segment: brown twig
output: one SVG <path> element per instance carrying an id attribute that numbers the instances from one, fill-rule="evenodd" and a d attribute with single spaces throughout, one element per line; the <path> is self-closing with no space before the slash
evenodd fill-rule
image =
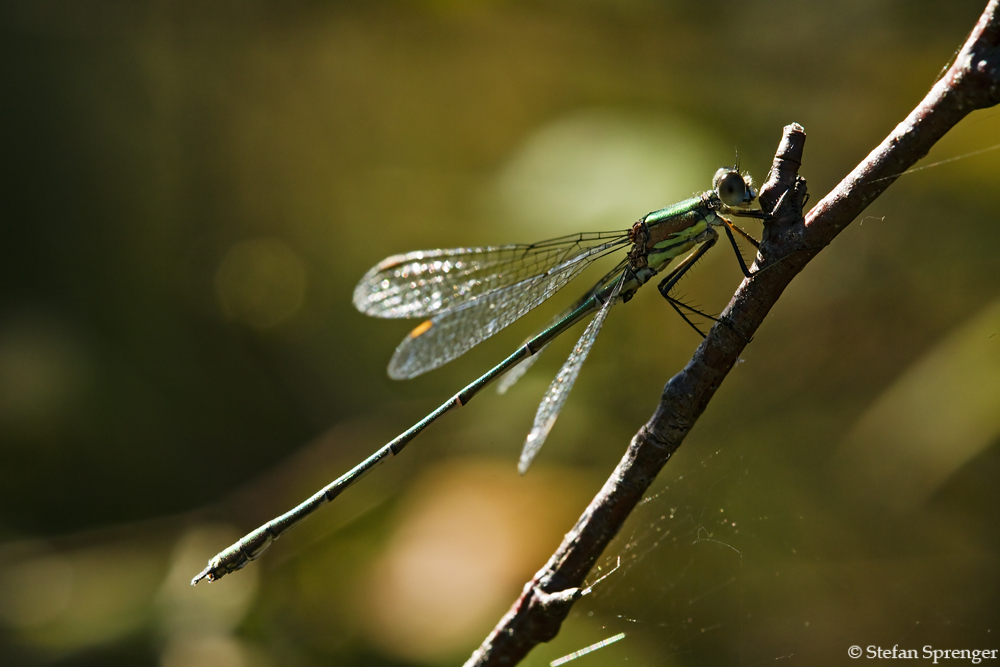
<path id="1" fill-rule="evenodd" d="M 575 601 L 584 594 L 579 586 L 664 465 L 683 441 L 752 336 L 788 284 L 816 254 L 826 246 L 899 176 L 924 156 L 941 137 L 971 111 L 1000 104 L 1000 0 L 991 0 L 950 69 L 901 124 L 803 218 L 801 212 L 806 192 L 805 181 L 797 175 L 806 133 L 796 123 L 786 127 L 770 176 L 760 195 L 761 205 L 774 216 L 766 225 L 753 279 L 743 281 L 722 315 L 723 326 L 715 325 L 685 368 L 667 383 L 655 413 L 632 440 L 625 456 L 545 566 L 527 583 L 517 601 L 466 663 L 466 667 L 516 664 L 537 644 L 554 638 Z"/>

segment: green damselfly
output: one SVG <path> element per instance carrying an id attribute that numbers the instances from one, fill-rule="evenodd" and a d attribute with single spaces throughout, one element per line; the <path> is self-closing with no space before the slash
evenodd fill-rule
<path id="1" fill-rule="evenodd" d="M 718 169 L 709 191 L 646 215 L 629 229 L 614 232 L 582 233 L 533 244 L 418 251 L 386 258 L 364 276 L 354 291 L 353 304 L 364 314 L 386 318 L 427 318 L 400 343 L 387 369 L 394 379 L 412 378 L 447 363 L 525 315 L 570 282 L 597 259 L 628 248 L 625 257 L 578 300 L 520 348 L 382 448 L 298 506 L 258 528 L 210 560 L 206 568 L 191 581 L 193 585 L 204 579 L 212 581 L 245 566 L 287 530 L 352 485 L 378 464 L 401 451 L 405 445 L 444 414 L 465 405 L 475 394 L 520 364 L 519 372 L 552 340 L 589 315 L 596 313 L 541 401 L 518 465 L 523 474 L 548 435 L 613 304 L 630 300 L 637 290 L 661 271 L 671 267 L 657 288 L 687 323 L 698 330 L 682 309 L 705 315 L 669 296 L 676 283 L 718 240 L 717 226 L 723 229 L 736 252 L 743 274 L 752 276 L 737 247 L 734 231 L 757 248 L 757 241 L 734 225 L 725 215 L 765 218 L 764 212 L 747 209 L 757 196 L 750 178 L 735 169 Z"/>

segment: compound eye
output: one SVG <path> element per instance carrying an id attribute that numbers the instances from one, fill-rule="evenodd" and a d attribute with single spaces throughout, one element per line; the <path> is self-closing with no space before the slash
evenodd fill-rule
<path id="1" fill-rule="evenodd" d="M 726 169 L 721 169 L 717 173 L 714 180 L 715 188 L 722 202 L 728 206 L 736 206 L 747 202 L 747 185 L 743 178 L 738 172 Z"/>

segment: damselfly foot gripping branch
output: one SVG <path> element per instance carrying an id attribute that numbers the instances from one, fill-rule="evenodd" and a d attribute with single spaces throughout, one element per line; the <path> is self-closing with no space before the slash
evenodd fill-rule
<path id="1" fill-rule="evenodd" d="M 676 283 L 717 241 L 720 226 L 732 244 L 744 275 L 752 277 L 735 242 L 734 231 L 755 247 L 759 244 L 725 216 L 767 217 L 765 213 L 747 208 L 757 196 L 751 180 L 736 169 L 721 168 L 715 175 L 712 190 L 648 214 L 626 231 L 577 234 L 532 244 L 418 251 L 389 257 L 370 270 L 360 281 L 353 295 L 354 306 L 367 315 L 386 318 L 427 318 L 399 344 L 387 369 L 394 379 L 412 378 L 452 360 L 515 321 L 556 293 L 597 259 L 628 248 L 619 263 L 549 325 L 506 358 L 403 433 L 294 509 L 263 525 L 211 559 L 206 568 L 191 581 L 193 585 L 204 579 L 214 581 L 259 557 L 269 545 L 291 527 L 351 486 L 379 463 L 403 450 L 404 446 L 445 413 L 462 406 L 486 386 L 537 353 L 568 328 L 597 311 L 542 400 L 520 457 L 519 470 L 523 475 L 549 433 L 612 305 L 630 300 L 637 290 L 661 271 L 670 268 L 657 286 L 660 292 L 685 321 L 697 330 L 683 310 L 705 315 L 669 296 Z"/>

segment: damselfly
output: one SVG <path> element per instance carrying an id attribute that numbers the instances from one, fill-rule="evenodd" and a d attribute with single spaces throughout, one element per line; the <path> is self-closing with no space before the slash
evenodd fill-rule
<path id="1" fill-rule="evenodd" d="M 389 257 L 367 272 L 354 291 L 353 304 L 364 314 L 386 318 L 428 318 L 409 333 L 396 350 L 387 370 L 394 379 L 412 378 L 448 362 L 513 323 L 561 289 L 599 258 L 628 248 L 624 258 L 577 301 L 519 349 L 382 448 L 298 506 L 257 529 L 211 559 L 206 568 L 191 581 L 193 585 L 204 579 L 213 581 L 259 557 L 269 545 L 291 527 L 352 485 L 379 463 L 400 452 L 407 443 L 443 415 L 466 404 L 476 393 L 521 363 L 520 371 L 552 340 L 589 315 L 596 313 L 544 396 L 521 454 L 519 469 L 523 475 L 549 433 L 613 304 L 630 300 L 637 290 L 664 269 L 670 269 L 658 284 L 659 291 L 688 324 L 698 329 L 684 311 L 704 314 L 669 296 L 676 283 L 719 239 L 717 228 L 722 227 L 734 249 L 744 275 L 751 276 L 736 243 L 734 231 L 757 248 L 757 241 L 734 225 L 725 215 L 764 218 L 764 212 L 747 209 L 757 196 L 750 178 L 735 169 L 718 169 L 711 190 L 644 216 L 629 229 L 615 232 L 583 233 L 533 244 L 420 251 Z"/>

